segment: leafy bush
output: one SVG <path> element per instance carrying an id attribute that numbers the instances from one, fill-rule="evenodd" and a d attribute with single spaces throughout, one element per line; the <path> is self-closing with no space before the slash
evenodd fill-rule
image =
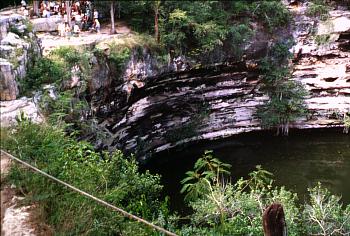
<path id="1" fill-rule="evenodd" d="M 307 93 L 303 86 L 301 84 L 291 80 L 287 80 L 278 83 L 274 88 L 274 91 L 270 91 L 269 95 L 270 99 L 262 108 L 258 109 L 259 116 L 262 121 L 262 126 L 268 128 L 272 128 L 277 127 L 277 136 L 281 131 L 283 135 L 288 135 L 289 123 L 299 117 L 306 114 L 306 108 L 304 102 L 305 97 Z"/>
<path id="2" fill-rule="evenodd" d="M 253 33 L 249 26 L 246 24 L 233 24 L 229 29 L 228 39 L 231 43 L 233 48 L 233 53 L 236 58 L 240 58 L 242 54 L 244 42 L 245 43 L 247 42 L 249 38 L 253 36 Z"/>
<path id="3" fill-rule="evenodd" d="M 90 66 L 90 59 L 92 55 L 91 53 L 83 48 L 79 49 L 72 46 L 63 46 L 51 51 L 51 52 L 49 56 L 50 59 L 60 64 L 62 68 L 70 74 L 72 69 L 75 65 L 79 68 L 80 72 L 80 77 L 85 80 L 91 79 L 90 78 L 91 69 Z"/>
<path id="4" fill-rule="evenodd" d="M 118 74 L 122 74 L 123 70 L 126 65 L 126 62 L 130 59 L 131 51 L 129 48 L 117 49 L 116 48 L 113 44 L 110 45 L 111 51 L 111 52 L 109 56 L 108 57 L 109 61 L 112 62 L 118 73 Z"/>
<path id="5" fill-rule="evenodd" d="M 159 176 L 152 175 L 147 172 L 139 174 L 137 164 L 133 157 L 126 158 L 120 151 L 116 151 L 112 154 L 95 152 L 90 144 L 83 142 L 78 142 L 66 136 L 62 129 L 50 126 L 33 124 L 28 119 L 22 119 L 14 131 L 5 135 L 6 139 L 1 139 L 2 148 L 27 161 L 48 173 L 114 205 L 121 207 L 130 212 L 151 221 L 156 221 L 164 207 L 162 202 L 158 200 L 162 187 L 159 182 Z M 110 209 L 106 208 L 43 177 L 26 169 L 19 165 L 13 165 L 7 179 L 21 189 L 26 195 L 26 199 L 38 204 L 47 214 L 47 222 L 53 225 L 57 234 L 68 235 L 148 235 L 152 234 L 152 230 L 145 226 L 128 220 Z M 162 216 L 166 217 L 166 212 L 162 212 Z"/>
<path id="6" fill-rule="evenodd" d="M 169 52 L 175 55 L 189 55 L 193 57 L 202 57 L 203 54 L 206 55 L 219 47 L 222 47 L 224 41 L 228 38 L 230 25 L 228 25 L 228 12 L 223 10 L 220 2 L 213 1 L 209 2 L 194 1 L 174 2 L 169 1 L 164 3 L 162 16 L 160 20 L 160 31 L 161 41 Z"/>
<path id="7" fill-rule="evenodd" d="M 263 24 L 267 27 L 270 32 L 274 29 L 277 28 L 285 26 L 290 22 L 291 18 L 291 16 L 289 12 L 286 8 L 281 2 L 282 1 L 260 1 L 253 3 L 251 8 L 253 12 L 252 12 L 254 16 L 261 20 Z"/>
<path id="8" fill-rule="evenodd" d="M 21 83 L 21 90 L 23 94 L 25 94 L 31 91 L 40 89 L 43 84 L 58 83 L 68 78 L 69 74 L 65 70 L 60 64 L 48 58 L 39 58 L 36 62 L 35 60 L 33 67 L 28 70 L 26 77 Z"/>
<path id="9" fill-rule="evenodd" d="M 304 101 L 307 94 L 307 92 L 303 85 L 291 79 L 290 68 L 286 65 L 290 56 L 289 48 L 291 43 L 284 44 L 282 43 L 276 43 L 271 49 L 268 56 L 261 63 L 260 67 L 262 74 L 262 78 L 263 88 L 269 97 L 265 104 L 257 110 L 257 116 L 261 119 L 263 128 L 276 128 L 277 134 L 288 135 L 289 129 L 289 123 L 306 114 L 306 106 Z"/>
<path id="10" fill-rule="evenodd" d="M 76 134 L 84 135 L 86 130 L 87 132 L 90 127 L 85 127 L 88 125 L 89 105 L 85 99 L 77 96 L 73 90 L 68 90 L 59 93 L 56 98 L 49 97 L 49 91 L 44 91 L 39 104 L 41 111 L 47 118 L 48 123 L 55 125 L 61 125 L 65 127 L 67 132 L 72 132 Z"/>
<path id="11" fill-rule="evenodd" d="M 230 166 L 213 157 L 211 152 L 206 151 L 203 157 L 199 159 L 194 166 L 194 171 L 190 171 L 186 173 L 187 177 L 182 181 L 183 187 L 183 191 L 186 195 L 191 197 L 189 204 L 192 208 L 193 212 L 189 217 L 191 224 L 182 227 L 182 235 L 263 235 L 262 220 L 262 216 L 265 209 L 273 203 L 280 203 L 283 207 L 288 231 L 288 235 L 296 236 L 303 235 L 345 235 L 349 232 L 350 222 L 350 214 L 349 216 L 350 205 L 344 206 L 340 203 L 340 198 L 330 194 L 327 190 L 319 185 L 309 190 L 310 194 L 310 203 L 298 204 L 297 194 L 291 192 L 282 187 L 274 187 L 271 173 L 258 166 L 256 170 L 250 173 L 248 179 L 241 178 L 234 185 L 223 177 L 222 173 L 226 174 Z"/>
<path id="12" fill-rule="evenodd" d="M 306 12 L 307 15 L 315 17 L 319 17 L 321 20 L 325 20 L 328 19 L 329 15 L 330 8 L 327 4 L 326 0 L 313 0 L 310 4 Z"/>
<path id="13" fill-rule="evenodd" d="M 33 66 L 29 68 L 25 79 L 21 83 L 21 92 L 26 95 L 31 91 L 40 89 L 42 85 L 46 84 L 55 83 L 59 87 L 65 84 L 61 82 L 64 82 L 70 80 L 72 75 L 72 68 L 75 66 L 79 68 L 79 74 L 80 78 L 86 80 L 90 78 L 90 70 L 89 59 L 91 55 L 87 52 L 81 52 L 77 49 L 73 47 L 60 47 L 60 48 L 53 50 L 48 57 L 39 58 L 38 60 L 34 61 Z"/>
<path id="14" fill-rule="evenodd" d="M 320 183 L 313 188 L 308 189 L 310 196 L 310 203 L 306 204 L 305 208 L 303 213 L 306 220 L 305 225 L 307 231 L 309 235 L 345 235 L 349 234 L 350 230 L 350 205 L 346 205 L 345 210 L 341 202 L 340 204 L 341 198 L 337 196 L 331 194 L 328 190 L 323 188 Z"/>

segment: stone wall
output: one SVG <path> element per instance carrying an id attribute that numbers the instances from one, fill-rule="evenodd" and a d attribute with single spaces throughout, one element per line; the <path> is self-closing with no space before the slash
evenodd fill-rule
<path id="1" fill-rule="evenodd" d="M 19 90 L 18 85 L 19 81 L 25 77 L 27 70 L 34 58 L 41 57 L 41 50 L 39 42 L 32 30 L 29 21 L 22 16 L 17 14 L 13 14 L 9 15 L 0 15 L 0 31 L 1 29 L 0 38 L 0 94 L 1 92 L 0 100 L 13 100 L 17 98 L 19 94 Z"/>

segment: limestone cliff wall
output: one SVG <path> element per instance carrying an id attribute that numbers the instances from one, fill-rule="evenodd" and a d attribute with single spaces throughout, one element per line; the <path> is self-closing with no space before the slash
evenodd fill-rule
<path id="1" fill-rule="evenodd" d="M 342 114 L 350 111 L 350 11 L 338 10 L 329 11 L 329 19 L 322 21 L 308 17 L 305 13 L 308 5 L 305 3 L 291 9 L 295 20 L 295 26 L 293 34 L 296 44 L 293 49 L 295 55 L 293 76 L 295 80 L 302 82 L 306 87 L 310 94 L 309 98 L 306 101 L 310 114 L 309 120 L 306 123 L 303 119 L 295 124 L 296 127 L 308 128 L 327 127 L 341 125 L 343 121 L 338 117 Z"/>
<path id="2" fill-rule="evenodd" d="M 34 58 L 41 56 L 41 50 L 39 41 L 34 34 L 28 21 L 22 16 L 17 14 L 5 15 L 0 15 L 0 94 L 1 92 L 0 100 L 13 100 L 17 98 L 19 93 L 18 82 L 25 77 L 27 70 Z"/>
<path id="3" fill-rule="evenodd" d="M 142 157 L 147 157 L 148 153 L 158 152 L 182 144 L 198 140 L 208 140 L 217 139 L 241 133 L 262 129 L 259 121 L 254 115 L 258 106 L 262 104 L 268 98 L 261 90 L 260 79 L 255 60 L 248 60 L 207 66 L 199 68 L 193 67 L 189 68 L 173 66 L 165 73 L 161 73 L 153 65 L 152 60 L 147 53 L 143 57 L 133 58 L 129 63 L 125 75 L 120 83 L 116 86 L 109 88 L 109 100 L 97 109 L 96 115 L 100 117 L 100 126 L 106 130 L 107 138 L 102 142 L 110 148 L 120 148 L 126 151 L 135 152 Z M 343 127 L 341 115 L 350 111 L 350 12 L 342 9 L 331 11 L 328 21 L 321 21 L 316 18 L 306 16 L 305 12 L 308 6 L 308 1 L 290 1 L 294 3 L 289 7 L 294 17 L 294 22 L 288 34 L 293 35 L 296 44 L 290 49 L 294 54 L 293 65 L 294 63 L 293 79 L 299 81 L 305 85 L 309 93 L 306 103 L 310 114 L 290 125 L 296 128 L 314 128 Z M 248 48 L 251 59 L 258 59 L 253 56 L 260 52 L 267 51 L 261 45 L 265 47 L 271 42 L 265 35 L 263 42 L 256 39 Z M 327 42 L 319 43 L 319 39 L 325 35 L 329 35 Z M 260 51 L 255 53 L 250 50 Z"/>

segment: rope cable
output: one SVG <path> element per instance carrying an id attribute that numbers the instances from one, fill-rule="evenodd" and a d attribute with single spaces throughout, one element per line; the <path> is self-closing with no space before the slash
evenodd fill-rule
<path id="1" fill-rule="evenodd" d="M 161 227 L 147 221 L 139 217 L 127 212 L 126 211 L 111 204 L 90 194 L 83 191 L 65 182 L 50 175 L 22 160 L 13 156 L 5 151 L 1 150 L 1 154 L 5 155 L 16 161 L 29 168 L 41 174 L 46 177 L 67 187 L 74 191 L 91 199 L 120 213 L 126 217 L 130 219 L 132 219 L 142 223 L 163 233 L 170 236 L 177 236 L 177 234 L 171 232 Z"/>

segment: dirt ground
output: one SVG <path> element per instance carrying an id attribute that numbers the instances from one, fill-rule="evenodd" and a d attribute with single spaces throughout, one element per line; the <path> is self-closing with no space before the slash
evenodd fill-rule
<path id="1" fill-rule="evenodd" d="M 47 225 L 43 223 L 42 214 L 40 214 L 40 208 L 35 205 L 26 206 L 21 203 L 24 198 L 21 195 L 18 190 L 15 186 L 11 186 L 5 181 L 5 177 L 9 170 L 11 162 L 8 156 L 1 153 L 1 236 L 48 236 L 53 235 L 52 230 Z"/>
<path id="2" fill-rule="evenodd" d="M 52 50 L 61 46 L 73 46 L 86 45 L 101 41 L 106 39 L 117 38 L 126 35 L 132 34 L 132 32 L 125 22 L 119 21 L 115 23 L 116 34 L 110 34 L 110 24 L 102 24 L 100 33 L 85 31 L 80 32 L 78 36 L 60 37 L 57 32 L 51 33 L 37 33 L 37 36 L 40 38 L 44 56 L 49 54 L 48 53 Z"/>

